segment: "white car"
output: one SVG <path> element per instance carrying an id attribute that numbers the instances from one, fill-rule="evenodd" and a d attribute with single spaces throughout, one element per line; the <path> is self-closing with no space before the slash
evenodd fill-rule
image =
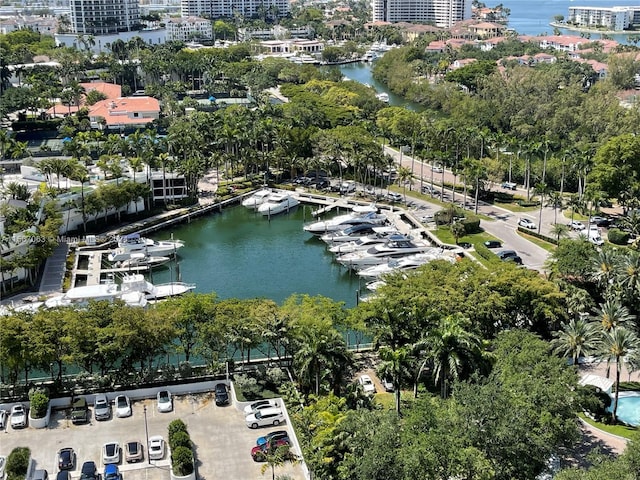
<path id="1" fill-rule="evenodd" d="M 279 405 L 278 401 L 274 399 L 269 399 L 265 400 L 262 400 L 251 403 L 253 404 L 248 405 L 244 408 L 244 412 L 245 416 L 253 413 L 260 410 L 265 410 L 263 409 L 278 407 Z"/>
<path id="2" fill-rule="evenodd" d="M 157 408 L 159 412 L 164 413 L 171 412 L 173 409 L 173 402 L 171 393 L 167 390 L 162 390 L 157 393 Z"/>
<path id="3" fill-rule="evenodd" d="M 370 376 L 368 375 L 361 375 L 358 380 L 359 384 L 361 385 L 363 389 L 366 394 L 374 394 L 376 393 L 376 389 L 374 384 Z"/>
<path id="4" fill-rule="evenodd" d="M 522 218 L 518 220 L 518 225 L 525 228 L 530 229 L 535 229 L 536 227 L 535 223 L 532 221 L 526 218 Z"/>
<path id="5" fill-rule="evenodd" d="M 7 426 L 7 420 L 9 416 L 8 411 L 3 409 L 0 409 L 0 430 L 5 430 Z M 0 475 L 0 480 L 3 478 Z"/>
<path id="6" fill-rule="evenodd" d="M 165 452 L 165 443 L 162 436 L 153 436 L 149 438 L 148 452 L 148 456 L 149 460 L 160 460 L 164 458 Z"/>
<path id="7" fill-rule="evenodd" d="M 254 429 L 263 426 L 276 426 L 285 420 L 282 410 L 279 408 L 267 408 L 248 415 L 245 420 L 248 427 Z"/>
<path id="8" fill-rule="evenodd" d="M 5 472 L 7 456 L 0 456 L 0 480 L 3 480 L 5 476 Z"/>
<path id="9" fill-rule="evenodd" d="M 122 418 L 131 416 L 132 414 L 131 404 L 130 401 L 126 395 L 118 395 L 115 400 L 116 412 L 116 416 Z"/>
<path id="10" fill-rule="evenodd" d="M 10 419 L 11 426 L 15 429 L 18 428 L 25 428 L 27 425 L 27 413 L 25 408 L 22 404 L 18 404 L 13 406 L 11 410 Z"/>
<path id="11" fill-rule="evenodd" d="M 382 378 L 381 383 L 386 392 L 393 392 L 394 390 L 394 386 L 392 382 L 389 378 Z"/>
<path id="12" fill-rule="evenodd" d="M 113 464 L 119 464 L 121 460 L 121 448 L 118 442 L 110 442 L 103 445 L 103 465 Z"/>
<path id="13" fill-rule="evenodd" d="M 584 229 L 586 228 L 584 224 L 578 221 L 573 221 L 569 223 L 569 227 L 573 230 L 578 231 L 586 230 Z"/>
<path id="14" fill-rule="evenodd" d="M 443 171 L 443 170 L 442 166 L 438 165 L 433 165 L 432 167 L 432 171 L 436 173 L 442 173 Z"/>

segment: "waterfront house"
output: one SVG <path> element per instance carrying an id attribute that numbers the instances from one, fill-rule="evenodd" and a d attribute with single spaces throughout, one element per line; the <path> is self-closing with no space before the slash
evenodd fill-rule
<path id="1" fill-rule="evenodd" d="M 146 125 L 159 118 L 160 108 L 159 101 L 154 98 L 146 96 L 122 97 L 100 101 L 93 105 L 89 109 L 89 117 L 92 128 L 115 130 L 122 129 L 129 127 L 145 127 Z"/>

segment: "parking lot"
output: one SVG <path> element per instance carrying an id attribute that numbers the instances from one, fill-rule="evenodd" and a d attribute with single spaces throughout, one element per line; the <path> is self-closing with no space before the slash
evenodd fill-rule
<path id="1" fill-rule="evenodd" d="M 92 418 L 91 423 L 84 425 L 73 425 L 66 410 L 52 413 L 52 418 L 48 428 L 40 430 L 29 428 L 14 431 L 11 427 L 0 433 L 0 455 L 8 455 L 14 447 L 28 446 L 38 469 L 46 469 L 53 480 L 57 472 L 57 453 L 60 448 L 73 447 L 77 455 L 77 463 L 71 474 L 73 480 L 79 479 L 82 462 L 94 460 L 102 472 L 102 446 L 109 441 L 119 442 L 122 448 L 126 442 L 137 440 L 146 445 L 144 406 L 146 406 L 148 436 L 160 435 L 167 441 L 167 427 L 172 420 L 180 418 L 186 423 L 194 445 L 198 479 L 249 480 L 271 478 L 270 469 L 261 474 L 262 463 L 255 463 L 250 456 L 251 448 L 256 445 L 256 438 L 274 430 L 290 429 L 290 425 L 252 430 L 246 426 L 243 413 L 232 405 L 217 407 L 212 393 L 194 395 L 174 396 L 174 410 L 169 413 L 158 413 L 155 398 L 133 402 L 133 415 L 127 418 L 115 418 L 99 422 Z M 148 462 L 145 448 L 144 462 L 136 464 L 126 464 L 123 459 L 119 466 L 124 480 L 170 480 L 170 465 L 169 454 L 162 460 Z M 277 469 L 277 474 L 287 474 L 296 479 L 304 479 L 301 465 L 288 464 Z"/>

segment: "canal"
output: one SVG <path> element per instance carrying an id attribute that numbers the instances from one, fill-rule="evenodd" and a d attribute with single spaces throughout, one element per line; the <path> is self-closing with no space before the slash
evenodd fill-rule
<path id="1" fill-rule="evenodd" d="M 325 296 L 337 301 L 344 301 L 347 307 L 356 306 L 358 291 L 361 287 L 360 278 L 335 262 L 325 243 L 303 230 L 304 221 L 312 221 L 310 206 L 299 205 L 292 213 L 275 216 L 270 221 L 241 206 L 227 208 L 223 211 L 182 224 L 157 234 L 155 239 L 166 239 L 172 237 L 185 241 L 185 246 L 180 249 L 177 265 L 173 262 L 166 268 L 153 271 L 152 282 L 157 284 L 174 281 L 180 277 L 181 281 L 197 284 L 195 292 L 214 292 L 221 298 L 269 298 L 280 304 L 294 293 Z"/>
<path id="2" fill-rule="evenodd" d="M 378 93 L 386 92 L 389 96 L 389 104 L 392 106 L 403 106 L 411 110 L 418 111 L 424 110 L 424 107 L 417 103 L 411 102 L 401 97 L 390 92 L 385 85 L 375 80 L 372 74 L 373 63 L 369 62 L 356 62 L 358 63 L 353 63 L 341 65 L 340 70 L 343 76 L 351 80 L 370 85 L 375 88 Z"/>

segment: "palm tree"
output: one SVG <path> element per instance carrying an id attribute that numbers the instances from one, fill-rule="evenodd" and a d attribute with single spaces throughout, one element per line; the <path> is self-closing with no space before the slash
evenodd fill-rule
<path id="1" fill-rule="evenodd" d="M 540 234 L 542 221 L 542 214 L 544 203 L 544 198 L 548 191 L 548 187 L 546 183 L 542 182 L 535 185 L 535 193 L 539 196 L 540 200 L 539 220 L 538 225 L 538 234 Z"/>
<path id="2" fill-rule="evenodd" d="M 562 210 L 563 205 L 563 201 L 561 193 L 555 191 L 549 192 L 547 206 L 551 206 L 554 211 L 554 224 L 557 224 L 557 211 L 558 209 Z"/>
<path id="3" fill-rule="evenodd" d="M 630 251 L 620 258 L 616 270 L 616 281 L 629 296 L 635 299 L 640 292 L 640 252 L 636 251 Z"/>
<path id="4" fill-rule="evenodd" d="M 617 327 L 627 326 L 630 322 L 634 320 L 635 316 L 630 313 L 627 307 L 622 304 L 618 299 L 607 299 L 604 303 L 599 306 L 595 313 L 596 320 L 601 324 L 601 328 L 606 332 L 609 332 Z"/>
<path id="5" fill-rule="evenodd" d="M 563 323 L 559 331 L 554 332 L 554 338 L 552 345 L 556 354 L 565 357 L 571 358 L 573 364 L 577 370 L 579 357 L 589 355 L 597 350 L 598 331 L 594 324 L 589 322 L 582 316 L 578 318 L 573 318 L 567 323 Z"/>
<path id="6" fill-rule="evenodd" d="M 596 281 L 599 287 L 608 290 L 615 276 L 617 267 L 620 261 L 620 257 L 617 250 L 612 248 L 604 248 L 597 252 L 597 253 L 593 260 L 593 271 L 591 275 L 592 280 Z"/>
<path id="7" fill-rule="evenodd" d="M 618 326 L 607 332 L 605 332 L 601 341 L 600 354 L 601 358 L 605 359 L 609 362 L 616 361 L 615 393 L 612 412 L 612 418 L 615 423 L 617 419 L 617 414 L 619 391 L 620 377 L 622 364 L 627 358 L 637 356 L 638 346 L 640 341 L 634 332 L 623 327 Z"/>
<path id="8" fill-rule="evenodd" d="M 411 170 L 407 167 L 399 166 L 397 174 L 399 185 L 400 183 L 403 187 L 404 200 L 406 204 L 406 187 L 407 183 L 411 182 L 412 174 Z"/>
<path id="9" fill-rule="evenodd" d="M 565 237 L 569 236 L 569 228 L 567 225 L 559 223 L 554 223 L 551 232 L 554 236 L 556 236 L 557 241 L 559 242 L 561 237 Z"/>
<path id="10" fill-rule="evenodd" d="M 409 351 L 407 347 L 402 347 L 394 348 L 387 346 L 382 346 L 379 350 L 379 355 L 382 362 L 379 368 L 384 375 L 391 378 L 394 388 L 395 407 L 397 415 L 401 415 L 401 388 L 402 384 L 401 380 L 406 368 L 406 364 L 409 358 Z"/>
<path id="11" fill-rule="evenodd" d="M 480 356 L 480 348 L 481 340 L 476 334 L 469 331 L 470 321 L 463 316 L 455 314 L 441 318 L 438 326 L 428 333 L 426 339 L 431 360 L 433 364 L 435 380 L 441 385 L 441 398 L 446 398 L 448 394 L 448 384 L 451 378 L 456 379 Z"/>
<path id="12" fill-rule="evenodd" d="M 450 226 L 451 231 L 454 237 L 456 245 L 458 245 L 459 239 L 463 236 L 464 236 L 466 232 L 464 224 L 462 222 L 456 221 L 457 222 L 453 222 Z"/>
<path id="13" fill-rule="evenodd" d="M 80 161 L 76 161 L 75 163 L 71 163 L 71 167 L 69 177 L 72 180 L 81 182 L 81 209 L 83 225 L 83 232 L 86 233 L 87 231 L 87 211 L 85 203 L 84 184 L 90 180 L 88 173 L 87 167 Z"/>
<path id="14" fill-rule="evenodd" d="M 577 210 L 581 208 L 584 204 L 580 196 L 576 194 L 572 194 L 567 204 L 568 207 L 571 208 L 571 222 L 575 221 L 574 220 L 574 215 Z"/>

